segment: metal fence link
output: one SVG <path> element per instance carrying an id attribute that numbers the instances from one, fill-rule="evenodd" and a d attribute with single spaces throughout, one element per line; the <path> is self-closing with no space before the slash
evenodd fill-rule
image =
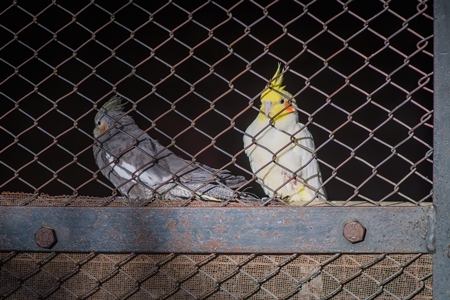
<path id="1" fill-rule="evenodd" d="M 428 205 L 432 198 L 433 132 L 433 30 L 432 1 L 421 0 L 405 2 L 384 0 L 358 1 L 299 0 L 295 1 L 18 1 L 0 3 L 0 205 L 65 206 L 202 206 L 289 205 L 281 199 L 267 197 L 252 171 L 242 141 L 246 129 L 258 114 L 261 95 L 280 62 L 284 68 L 284 85 L 297 101 L 299 120 L 313 135 L 316 148 L 313 154 L 318 159 L 328 199 L 324 205 L 341 206 Z M 0 298 L 8 299 L 376 299 L 431 299 L 432 257 L 424 254 L 318 255 L 225 255 L 61 253 L 33 253 L 9 252 L 0 254 Z M 129 200 L 104 177 L 92 157 L 94 117 L 104 103 L 115 95 L 120 95 L 125 101 L 124 113 L 133 117 L 139 127 L 165 147 L 191 163 L 200 163 L 244 177 L 245 181 L 235 190 L 263 199 L 253 203 L 232 199 L 222 202 L 153 199 Z"/>

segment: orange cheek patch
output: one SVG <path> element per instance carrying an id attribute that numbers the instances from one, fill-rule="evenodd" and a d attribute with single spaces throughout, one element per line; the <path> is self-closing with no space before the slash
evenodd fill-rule
<path id="1" fill-rule="evenodd" d="M 99 126 L 99 130 L 101 134 L 102 133 L 106 130 L 106 125 L 107 124 L 103 123 Z"/>
<path id="2" fill-rule="evenodd" d="M 291 113 L 295 112 L 295 108 L 291 105 L 288 103 L 286 103 L 285 106 L 286 107 L 285 111 L 289 113 Z"/>

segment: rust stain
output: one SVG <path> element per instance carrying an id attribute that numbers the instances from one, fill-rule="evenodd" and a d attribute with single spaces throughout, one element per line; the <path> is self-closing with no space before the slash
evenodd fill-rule
<path id="1" fill-rule="evenodd" d="M 174 234 L 178 233 L 177 229 L 176 222 L 175 220 L 171 220 L 168 224 L 169 229 L 172 234 Z"/>
<path id="2" fill-rule="evenodd" d="M 229 227 L 228 225 L 222 224 L 218 224 L 216 227 L 216 232 L 219 234 L 223 234 Z"/>
<path id="3" fill-rule="evenodd" d="M 288 227 L 293 225 L 293 223 L 291 219 L 283 219 L 282 223 L 282 227 Z"/>
<path id="4" fill-rule="evenodd" d="M 184 234 L 181 234 L 177 231 L 173 231 L 172 235 L 170 237 L 164 246 L 170 249 L 173 249 L 173 252 L 185 252 L 187 248 L 188 249 L 192 249 L 196 245 L 195 241 L 192 236 L 190 231 L 188 231 Z"/>
<path id="5" fill-rule="evenodd" d="M 145 228 L 139 227 L 139 228 L 136 232 L 136 237 L 135 241 L 139 243 L 136 244 L 140 244 L 139 241 L 142 240 L 147 240 L 147 236 L 149 232 L 149 230 Z"/>
<path id="6" fill-rule="evenodd" d="M 108 232 L 108 235 L 113 236 L 118 236 L 118 232 L 116 230 L 112 229 Z"/>
<path id="7" fill-rule="evenodd" d="M 164 208 L 155 208 L 156 212 L 157 210 L 159 214 L 164 215 L 171 215 L 173 212 L 173 210 L 169 208 L 170 209 Z"/>
<path id="8" fill-rule="evenodd" d="M 203 251 L 208 251 L 215 252 L 219 251 L 228 250 L 226 247 L 226 243 L 224 240 L 220 239 L 213 239 L 200 243 L 199 245 L 199 249 Z"/>

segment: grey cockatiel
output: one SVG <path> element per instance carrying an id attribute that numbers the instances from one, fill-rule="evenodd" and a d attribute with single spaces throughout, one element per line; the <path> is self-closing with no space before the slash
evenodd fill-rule
<path id="1" fill-rule="evenodd" d="M 228 170 L 217 170 L 202 164 L 182 159 L 164 147 L 137 126 L 133 119 L 129 116 L 124 114 L 123 110 L 122 97 L 115 96 L 104 104 L 95 117 L 95 123 L 94 136 L 97 142 L 93 149 L 96 162 L 101 171 L 123 195 L 132 198 L 153 198 L 177 200 L 182 199 L 230 200 L 240 195 L 246 198 L 250 196 L 231 190 L 245 183 L 244 177 L 231 175 Z"/>

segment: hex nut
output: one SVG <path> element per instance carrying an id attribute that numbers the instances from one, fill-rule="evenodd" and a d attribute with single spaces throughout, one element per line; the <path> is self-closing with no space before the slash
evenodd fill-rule
<path id="1" fill-rule="evenodd" d="M 57 241 L 56 234 L 53 228 L 52 228 L 44 226 L 40 228 L 39 228 L 35 234 L 35 241 L 38 246 L 42 248 L 50 249 L 51 248 L 55 245 Z"/>
<path id="2" fill-rule="evenodd" d="M 365 239 L 366 228 L 363 226 L 357 221 L 352 221 L 345 224 L 343 232 L 343 236 L 352 244 L 361 242 Z"/>

